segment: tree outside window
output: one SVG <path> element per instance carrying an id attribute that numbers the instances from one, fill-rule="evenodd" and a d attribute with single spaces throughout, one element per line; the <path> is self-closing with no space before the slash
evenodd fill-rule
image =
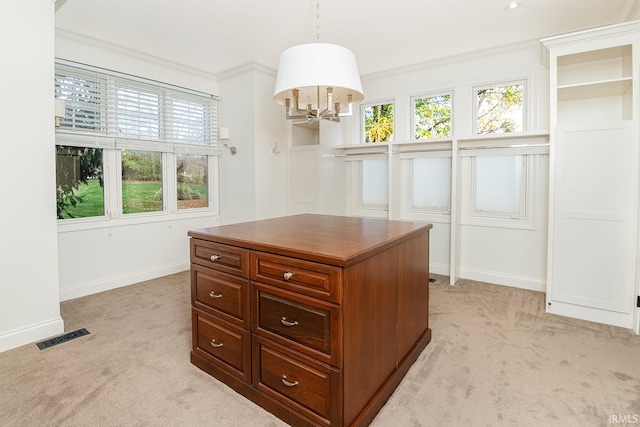
<path id="1" fill-rule="evenodd" d="M 207 185 L 207 155 L 198 155 L 176 154 L 177 200 L 177 209 L 203 208 L 207 207 L 208 194 Z"/>
<path id="2" fill-rule="evenodd" d="M 93 217 L 105 215 L 104 194 L 103 159 L 103 150 L 99 148 L 78 147 L 56 145 L 56 195 L 57 215 L 58 219 Z"/>
<path id="3" fill-rule="evenodd" d="M 524 93 L 525 87 L 524 83 L 519 83 L 503 86 L 495 86 L 476 89 L 477 112 L 476 134 L 490 134 L 516 132 L 523 131 L 524 125 Z"/>
<path id="4" fill-rule="evenodd" d="M 364 129 L 365 143 L 374 143 L 391 141 L 393 137 L 394 125 L 394 103 L 388 103 L 379 105 L 364 107 L 363 111 L 364 121 Z"/>
<path id="5" fill-rule="evenodd" d="M 414 140 L 423 139 L 445 137 L 451 136 L 451 115 L 452 107 L 450 94 L 441 95 L 426 97 L 418 97 L 413 99 L 414 119 Z"/>
<path id="6" fill-rule="evenodd" d="M 163 211 L 162 153 L 158 152 L 122 150 L 122 210 L 123 214 L 143 213 Z"/>

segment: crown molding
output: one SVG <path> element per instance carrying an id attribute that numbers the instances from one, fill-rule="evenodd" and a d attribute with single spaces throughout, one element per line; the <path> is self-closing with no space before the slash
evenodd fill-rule
<path id="1" fill-rule="evenodd" d="M 457 55 L 444 57 L 428 61 L 368 74 L 361 77 L 362 81 L 367 81 L 381 78 L 390 77 L 395 75 L 418 71 L 439 66 L 454 64 L 452 63 L 467 61 L 492 55 L 501 54 L 529 49 L 533 49 L 537 51 L 540 49 L 540 40 L 529 41 L 505 45 L 487 49 L 465 53 Z"/>
<path id="2" fill-rule="evenodd" d="M 114 44 L 73 32 L 56 27 L 54 37 L 78 42 L 98 48 L 108 50 L 120 54 L 135 57 L 159 65 L 202 77 L 207 79 L 216 80 L 216 75 L 206 71 L 188 66 L 172 61 L 135 50 Z"/>
<path id="3" fill-rule="evenodd" d="M 224 79 L 232 77 L 249 72 L 253 72 L 257 71 L 274 77 L 277 75 L 276 71 L 270 68 L 255 62 L 251 62 L 215 74 L 218 81 Z"/>

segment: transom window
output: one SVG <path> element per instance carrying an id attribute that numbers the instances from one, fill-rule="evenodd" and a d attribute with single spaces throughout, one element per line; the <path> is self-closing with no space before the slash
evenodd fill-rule
<path id="1" fill-rule="evenodd" d="M 475 88 L 476 121 L 475 126 L 476 134 L 490 134 L 516 132 L 520 132 L 525 130 L 525 81 L 518 81 L 504 84 L 481 86 Z"/>
<path id="2" fill-rule="evenodd" d="M 413 123 L 413 139 L 415 140 L 444 137 L 449 137 L 452 133 L 452 96 L 450 92 L 445 94 L 429 96 L 418 96 L 412 98 L 412 103 L 413 113 L 412 117 Z"/>
<path id="3" fill-rule="evenodd" d="M 364 143 L 370 143 L 387 142 L 393 140 L 394 130 L 394 104 L 390 102 L 375 105 L 363 106 L 362 109 Z"/>

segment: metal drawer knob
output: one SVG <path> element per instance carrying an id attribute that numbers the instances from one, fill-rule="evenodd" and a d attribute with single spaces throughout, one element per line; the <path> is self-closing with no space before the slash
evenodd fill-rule
<path id="1" fill-rule="evenodd" d="M 214 339 L 212 339 L 210 343 L 211 346 L 215 348 L 218 348 L 223 347 L 223 343 L 219 343 Z"/>
<path id="2" fill-rule="evenodd" d="M 292 321 L 294 322 L 287 321 L 286 317 L 282 317 L 281 320 L 281 322 L 284 326 L 291 327 L 298 325 L 298 322 L 296 321 Z"/>
<path id="3" fill-rule="evenodd" d="M 294 274 L 293 272 L 285 272 L 283 276 L 284 280 L 288 281 Z"/>
<path id="4" fill-rule="evenodd" d="M 215 291 L 211 291 L 209 295 L 210 297 L 215 299 L 220 298 L 224 295 L 220 294 L 216 294 Z"/>
<path id="5" fill-rule="evenodd" d="M 282 375 L 282 382 L 285 386 L 292 387 L 296 386 L 300 383 L 297 381 L 291 382 L 287 380 L 287 376 L 286 375 Z"/>
<path id="6" fill-rule="evenodd" d="M 219 255 L 213 255 L 210 257 L 211 261 L 215 261 L 221 258 L 221 256 Z"/>

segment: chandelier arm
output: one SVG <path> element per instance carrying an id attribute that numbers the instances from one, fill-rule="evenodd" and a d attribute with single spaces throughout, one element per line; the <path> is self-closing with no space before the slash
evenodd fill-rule
<path id="1" fill-rule="evenodd" d="M 340 113 L 338 110 L 338 116 L 341 117 L 348 117 L 352 116 L 353 104 L 352 100 L 352 96 L 353 95 L 349 94 L 347 96 L 348 99 L 347 104 L 347 112 L 343 113 Z"/>

